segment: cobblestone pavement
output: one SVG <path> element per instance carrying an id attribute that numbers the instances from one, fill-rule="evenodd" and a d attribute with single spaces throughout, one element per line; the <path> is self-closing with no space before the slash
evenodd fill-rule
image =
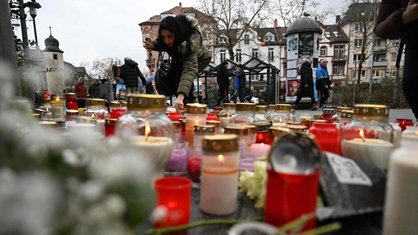
<path id="1" fill-rule="evenodd" d="M 395 118 L 399 118 L 412 119 L 416 124 L 416 120 L 411 110 L 412 109 L 390 109 L 389 114 L 389 122 L 392 122 L 397 119 Z M 297 109 L 295 112 L 296 120 L 299 120 L 300 115 L 303 114 L 309 114 L 313 116 L 313 115 L 318 114 L 322 114 L 322 110 L 315 110 L 313 111 L 309 109 Z"/>

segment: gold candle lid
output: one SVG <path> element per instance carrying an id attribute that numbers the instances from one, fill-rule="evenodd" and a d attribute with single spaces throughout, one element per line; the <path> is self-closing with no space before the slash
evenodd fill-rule
<path id="1" fill-rule="evenodd" d="M 337 106 L 336 111 L 338 113 L 340 113 L 344 110 L 351 110 L 351 108 L 347 106 Z"/>
<path id="2" fill-rule="evenodd" d="M 213 125 L 194 125 L 194 132 L 197 133 L 206 133 L 208 134 L 215 133 L 215 126 Z"/>
<path id="3" fill-rule="evenodd" d="M 110 107 L 121 107 L 121 103 L 118 101 L 111 101 L 109 104 Z"/>
<path id="4" fill-rule="evenodd" d="M 253 125 L 244 125 L 243 127 L 247 129 L 248 131 L 248 133 L 249 135 L 254 134 L 257 132 L 257 128 Z"/>
<path id="5" fill-rule="evenodd" d="M 276 108 L 276 104 L 269 104 L 267 108 L 267 110 L 275 110 Z"/>
<path id="6" fill-rule="evenodd" d="M 236 110 L 239 111 L 255 111 L 255 106 L 257 106 L 253 103 L 240 103 L 236 104 Z"/>
<path id="7" fill-rule="evenodd" d="M 58 98 L 54 100 L 51 100 L 50 103 L 51 105 L 55 105 L 56 104 L 61 105 L 65 103 L 65 100 L 63 99 Z"/>
<path id="8" fill-rule="evenodd" d="M 255 122 L 251 123 L 251 125 L 255 126 L 257 132 L 258 131 L 264 131 L 269 129 L 272 125 L 273 124 L 269 121 L 257 121 L 259 122 Z"/>
<path id="9" fill-rule="evenodd" d="M 93 98 L 90 98 L 86 99 L 86 106 L 104 106 L 105 104 L 105 100 L 103 99 Z"/>
<path id="10" fill-rule="evenodd" d="M 354 107 L 353 112 L 354 116 L 358 116 L 379 117 L 386 117 L 386 119 L 389 115 L 389 110 L 388 106 L 384 105 L 372 104 L 356 104 Z"/>
<path id="11" fill-rule="evenodd" d="M 214 125 L 216 127 L 220 127 L 221 123 L 220 121 L 214 120 L 207 120 L 206 123 L 208 125 Z"/>
<path id="12" fill-rule="evenodd" d="M 167 98 L 163 95 L 145 94 L 129 94 L 127 97 L 127 109 L 130 110 L 140 111 L 141 110 L 165 110 L 165 98 Z"/>
<path id="13" fill-rule="evenodd" d="M 224 103 L 224 108 L 227 109 L 235 109 L 236 108 L 236 104 L 234 103 Z"/>
<path id="14" fill-rule="evenodd" d="M 286 127 L 290 129 L 291 131 L 295 131 L 304 132 L 307 130 L 307 126 L 303 125 L 287 125 Z"/>
<path id="15" fill-rule="evenodd" d="M 265 105 L 256 105 L 256 111 L 259 112 L 266 112 L 267 110 L 267 106 Z"/>
<path id="16" fill-rule="evenodd" d="M 249 135 L 250 130 L 245 126 L 228 126 L 224 128 L 224 133 L 227 134 L 234 134 L 240 136 L 245 136 Z"/>
<path id="17" fill-rule="evenodd" d="M 322 119 L 322 115 L 320 114 L 315 114 L 314 117 L 314 119 Z"/>
<path id="18" fill-rule="evenodd" d="M 292 105 L 290 104 L 276 104 L 275 107 L 275 109 L 279 111 L 283 111 L 290 112 L 292 108 Z"/>
<path id="19" fill-rule="evenodd" d="M 341 113 L 341 118 L 347 118 L 351 119 L 353 117 L 354 111 L 352 110 L 342 110 Z"/>
<path id="20" fill-rule="evenodd" d="M 128 106 L 127 105 L 127 101 L 123 100 L 121 100 L 119 101 L 121 106 L 124 107 Z"/>
<path id="21" fill-rule="evenodd" d="M 274 136 L 278 136 L 282 134 L 283 133 L 287 133 L 292 131 L 288 128 L 282 127 L 273 126 L 268 129 L 270 134 Z"/>
<path id="22" fill-rule="evenodd" d="M 194 103 L 190 104 L 187 104 L 187 113 L 196 114 L 206 114 L 207 112 L 207 105 L 205 104 Z"/>
<path id="23" fill-rule="evenodd" d="M 202 148 L 204 151 L 220 153 L 225 152 L 234 152 L 239 150 L 238 136 L 233 134 L 221 134 L 217 135 L 206 135 L 203 137 L 202 144 Z"/>
<path id="24" fill-rule="evenodd" d="M 332 108 L 324 108 L 323 110 L 323 114 L 335 114 L 337 112 L 336 109 Z"/>

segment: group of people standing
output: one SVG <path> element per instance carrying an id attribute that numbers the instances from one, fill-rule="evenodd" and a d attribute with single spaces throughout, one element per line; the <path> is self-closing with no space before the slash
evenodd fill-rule
<path id="1" fill-rule="evenodd" d="M 316 71 L 316 80 L 315 87 L 319 94 L 318 98 L 319 104 L 318 103 L 314 96 L 314 87 L 313 72 L 310 61 L 307 58 L 303 58 L 301 63 L 300 74 L 300 84 L 295 93 L 296 97 L 295 106 L 299 104 L 302 97 L 310 97 L 312 104 L 312 111 L 322 107 L 327 101 L 329 97 L 329 91 L 331 84 L 327 68 L 328 61 L 325 59 L 321 59 L 319 63 L 320 64 Z"/>
<path id="2" fill-rule="evenodd" d="M 233 83 L 233 92 L 231 95 L 233 102 L 238 97 L 240 102 L 244 102 L 244 98 L 246 86 L 246 77 L 245 72 L 243 69 L 243 65 L 240 64 L 236 65 L 235 71 L 228 70 L 228 61 L 224 61 L 218 66 L 217 73 L 217 82 L 219 87 L 217 103 L 217 106 L 219 106 L 223 103 L 229 102 L 229 95 L 230 83 L 230 78 L 234 76 Z"/>

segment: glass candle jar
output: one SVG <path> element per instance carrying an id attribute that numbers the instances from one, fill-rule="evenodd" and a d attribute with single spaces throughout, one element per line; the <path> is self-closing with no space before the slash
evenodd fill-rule
<path id="1" fill-rule="evenodd" d="M 215 126 L 213 125 L 208 125 L 204 124 L 206 125 L 195 125 L 194 128 L 194 134 L 193 147 L 201 147 L 202 145 L 202 140 L 205 135 L 211 135 L 215 134 Z"/>
<path id="2" fill-rule="evenodd" d="M 332 108 L 324 108 L 323 110 L 322 119 L 327 121 L 328 123 L 332 123 L 333 121 L 332 119 L 333 117 L 336 113 L 336 109 Z"/>
<path id="3" fill-rule="evenodd" d="M 274 136 L 270 135 L 269 129 L 271 126 L 271 122 L 267 121 L 262 121 L 258 122 L 255 122 L 251 124 L 256 127 L 256 132 L 255 143 L 262 143 L 271 145 L 274 141 Z"/>
<path id="4" fill-rule="evenodd" d="M 200 209 L 208 214 L 219 215 L 224 215 L 233 213 L 237 208 L 238 185 L 239 165 L 239 157 L 238 136 L 234 135 L 224 135 L 209 135 L 204 137 L 202 144 L 201 170 Z"/>
<path id="5" fill-rule="evenodd" d="M 236 126 L 233 125 L 226 127 L 224 131 L 225 134 L 234 134 L 238 136 L 239 138 L 239 143 L 240 149 L 242 152 L 242 154 L 249 154 L 248 150 L 250 150 L 251 145 L 255 143 L 256 130 L 255 126 L 248 125 L 244 126 L 245 125 Z"/>
<path id="6" fill-rule="evenodd" d="M 165 96 L 161 95 L 143 94 L 129 94 L 127 97 L 127 113 L 119 118 L 118 124 L 116 130 L 117 134 L 123 132 L 132 135 L 136 135 L 161 136 L 168 137 L 174 140 L 176 131 L 172 121 L 167 116 L 165 113 Z"/>
<path id="7" fill-rule="evenodd" d="M 119 117 L 120 117 L 126 113 L 126 106 L 122 106 L 121 102 L 117 101 L 114 101 L 110 102 L 110 118 L 115 119 L 119 119 Z"/>
<path id="8" fill-rule="evenodd" d="M 253 103 L 237 103 L 236 106 L 236 111 L 232 116 L 230 120 L 230 125 L 249 125 L 254 122 L 255 108 L 255 104 Z"/>
<path id="9" fill-rule="evenodd" d="M 407 135 L 402 135 L 400 147 L 393 151 L 391 155 L 388 173 L 388 180 L 386 186 L 385 202 L 384 206 L 383 231 L 383 235 L 400 234 L 415 234 L 418 232 L 417 228 L 418 208 L 418 200 L 416 200 L 416 195 L 418 195 L 418 185 L 416 181 L 418 178 L 418 136 L 406 134 Z"/>
<path id="10" fill-rule="evenodd" d="M 309 133 L 313 134 L 315 137 L 315 141 L 318 145 L 319 148 L 323 151 L 331 152 L 340 155 L 342 155 L 341 146 L 341 139 L 340 132 L 336 123 L 324 123 L 314 122 L 312 126 L 309 129 Z"/>
<path id="11" fill-rule="evenodd" d="M 387 105 L 365 104 L 358 104 L 354 106 L 354 115 L 351 121 L 342 129 L 341 143 L 343 155 L 363 161 L 376 166 L 382 169 L 386 169 L 389 161 L 389 157 L 394 145 L 393 143 L 394 139 L 394 130 L 388 121 L 389 109 Z"/>
<path id="12" fill-rule="evenodd" d="M 214 120 L 207 120 L 206 123 L 206 125 L 214 125 L 215 127 L 215 134 L 222 134 L 223 132 L 223 128 L 221 127 L 221 123 L 218 119 L 218 121 Z"/>
<path id="13" fill-rule="evenodd" d="M 96 99 L 90 98 L 86 100 L 85 115 L 89 117 L 91 117 L 97 120 L 103 120 L 109 116 L 105 106 L 105 100 L 103 99 Z"/>
<path id="14" fill-rule="evenodd" d="M 194 146 L 193 142 L 194 134 L 194 126 L 197 125 L 202 125 L 206 123 L 207 107 L 207 105 L 203 104 L 195 103 L 191 103 L 193 104 L 187 104 L 187 110 L 185 115 L 186 117 L 186 123 L 185 130 L 186 140 L 188 141 L 189 145 L 190 146 Z"/>
<path id="15" fill-rule="evenodd" d="M 79 115 L 78 110 L 74 110 L 70 109 L 69 111 L 67 108 L 66 113 L 66 121 L 69 122 L 76 122 L 77 119 Z"/>
<path id="16" fill-rule="evenodd" d="M 118 119 L 114 118 L 107 118 L 106 117 L 104 126 L 105 132 L 105 137 L 110 137 L 115 135 L 115 130 Z"/>
<path id="17" fill-rule="evenodd" d="M 256 105 L 256 108 L 254 120 L 256 122 L 267 121 L 267 106 L 265 105 Z"/>
<path id="18" fill-rule="evenodd" d="M 39 106 L 40 112 L 40 116 L 41 120 L 50 120 L 52 118 L 52 114 L 51 107 L 50 99 L 43 99 L 43 101 L 41 105 Z"/>
<path id="19" fill-rule="evenodd" d="M 65 118 L 65 101 L 61 99 L 60 100 L 59 97 L 55 100 L 53 100 L 49 103 L 51 103 L 51 107 L 52 117 L 54 119 L 60 120 L 64 120 Z"/>
<path id="20" fill-rule="evenodd" d="M 69 110 L 78 110 L 78 104 L 77 97 L 75 93 L 66 93 L 66 109 Z"/>
<path id="21" fill-rule="evenodd" d="M 273 126 L 285 126 L 287 122 L 290 122 L 295 121 L 294 116 L 294 115 L 292 112 L 292 106 L 289 104 L 276 104 L 275 107 L 275 109 L 270 117 L 270 121 L 271 121 Z"/>
<path id="22" fill-rule="evenodd" d="M 298 218 L 304 214 L 315 213 L 319 185 L 320 167 L 321 153 L 314 141 L 312 135 L 305 133 L 288 132 L 280 135 L 269 151 L 267 158 L 267 171 L 266 192 L 264 212 L 264 221 L 275 226 L 279 227 Z M 303 228 L 304 232 L 315 227 L 315 220 L 310 220 Z"/>

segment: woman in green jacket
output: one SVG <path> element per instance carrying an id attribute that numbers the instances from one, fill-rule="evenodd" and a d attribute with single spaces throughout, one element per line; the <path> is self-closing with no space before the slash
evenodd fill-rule
<path id="1" fill-rule="evenodd" d="M 164 18 L 160 23 L 159 28 L 159 33 L 158 38 L 154 41 L 145 41 L 144 45 L 147 50 L 163 51 L 167 52 L 171 58 L 171 63 L 170 68 L 167 74 L 167 84 L 165 91 L 163 91 L 164 95 L 169 96 L 175 94 L 177 98 L 173 106 L 177 109 L 182 109 L 187 102 L 194 102 L 196 98 L 193 93 L 194 89 L 193 85 L 195 77 L 207 67 L 211 59 L 211 53 L 203 46 L 202 37 L 199 28 L 197 19 L 184 15 L 178 15 L 175 17 L 169 16 Z"/>

